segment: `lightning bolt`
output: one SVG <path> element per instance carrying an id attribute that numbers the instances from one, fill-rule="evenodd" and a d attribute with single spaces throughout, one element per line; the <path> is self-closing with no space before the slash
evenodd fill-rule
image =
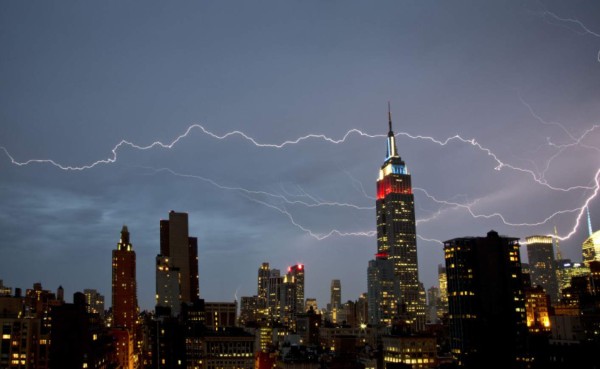
<path id="1" fill-rule="evenodd" d="M 436 198 L 432 195 L 428 193 L 425 189 L 419 188 L 413 188 L 414 190 L 419 191 L 425 194 L 425 196 L 437 203 L 448 205 L 458 208 L 466 209 L 472 217 L 476 219 L 479 218 L 489 219 L 497 217 L 507 226 L 522 227 L 530 227 L 537 226 L 545 224 L 556 216 L 561 214 L 572 213 L 580 212 L 580 208 L 571 209 L 558 211 L 549 216 L 543 220 L 533 223 L 513 223 L 508 221 L 503 215 L 499 213 L 485 214 L 478 214 L 473 211 L 472 208 L 473 203 L 469 204 L 463 204 L 444 200 L 440 200 Z"/>
<path id="2" fill-rule="evenodd" d="M 10 159 L 12 164 L 19 166 L 24 166 L 36 163 L 50 164 L 62 170 L 69 171 L 80 171 L 91 169 L 100 164 L 111 164 L 117 162 L 119 149 L 124 146 L 140 150 L 148 150 L 158 147 L 166 149 L 171 149 L 179 142 L 190 135 L 191 131 L 196 129 L 209 136 L 219 140 L 224 140 L 233 136 L 239 136 L 258 147 L 280 149 L 286 146 L 298 144 L 306 140 L 313 139 L 321 140 L 335 144 L 342 144 L 352 135 L 358 135 L 362 137 L 375 138 L 385 137 L 385 135 L 371 135 L 356 129 L 349 130 L 339 139 L 334 139 L 323 134 L 310 134 L 276 144 L 270 143 L 262 143 L 241 131 L 235 130 L 219 136 L 196 123 L 187 128 L 184 132 L 169 143 L 157 141 L 145 146 L 138 145 L 126 140 L 122 140 L 111 150 L 112 156 L 106 159 L 99 160 L 90 164 L 78 167 L 61 164 L 51 159 L 32 159 L 22 162 L 16 160 L 5 147 L 0 147 Z M 430 136 L 414 135 L 401 131 L 397 136 L 404 136 L 414 140 L 425 140 L 443 147 L 454 141 L 458 141 L 472 146 L 484 153 L 495 161 L 496 165 L 495 169 L 500 170 L 504 167 L 530 175 L 536 183 L 555 191 L 569 192 L 575 190 L 594 190 L 594 195 L 588 197 L 586 204 L 594 198 L 598 190 L 598 180 L 596 175 L 596 186 L 574 186 L 563 188 L 550 185 L 544 178 L 545 171 L 540 174 L 528 169 L 518 167 L 504 162 L 490 149 L 483 146 L 473 138 L 466 139 L 457 134 L 442 140 Z M 363 210 L 373 209 L 373 207 L 366 207 L 345 203 L 322 201 L 311 195 L 299 187 L 305 197 L 313 202 L 291 200 L 283 195 L 270 193 L 263 191 L 253 191 L 238 187 L 223 186 L 210 179 L 189 174 L 177 173 L 167 168 L 161 168 L 157 171 L 166 171 L 174 175 L 202 180 L 222 189 L 239 191 L 251 195 L 263 195 L 279 199 L 290 205 L 300 204 L 307 207 L 330 206 L 340 206 Z M 486 218 L 499 217 L 506 225 L 519 226 L 533 226 L 543 224 L 559 214 L 576 212 L 580 209 L 562 210 L 553 214 L 542 221 L 534 223 L 509 223 L 500 213 L 486 214 L 477 214 L 472 211 L 470 205 L 439 200 L 425 192 L 426 196 L 434 201 L 448 205 L 467 209 L 474 218 Z M 287 210 L 251 197 L 251 200 L 269 207 L 287 216 L 294 225 L 318 240 L 324 239 L 333 235 L 348 236 L 356 235 L 365 236 L 372 236 L 375 231 L 363 232 L 342 232 L 338 230 L 333 230 L 326 234 L 318 234 L 298 224 Z M 597 126 L 590 128 L 579 138 L 574 137 L 561 125 L 563 129 L 574 141 L 569 147 L 580 144 L 584 137 L 595 130 Z M 523 101 L 533 114 L 543 123 L 549 124 L 535 114 L 530 106 Z M 359 185 L 363 193 L 368 197 L 361 184 Z M 575 229 L 570 232 L 568 237 L 574 233 Z M 579 225 L 580 214 L 577 221 Z"/>
<path id="3" fill-rule="evenodd" d="M 23 166 L 35 163 L 41 163 L 50 164 L 62 170 L 71 171 L 80 171 L 93 168 L 101 164 L 111 164 L 116 162 L 118 157 L 118 151 L 121 147 L 126 146 L 140 150 L 148 150 L 158 147 L 166 149 L 171 149 L 181 140 L 189 135 L 193 129 L 199 129 L 205 134 L 216 139 L 223 140 L 233 136 L 240 136 L 258 147 L 274 148 L 280 149 L 288 145 L 294 145 L 309 139 L 318 139 L 335 144 L 340 144 L 345 142 L 350 135 L 356 134 L 362 137 L 375 138 L 385 137 L 385 135 L 373 135 L 365 133 L 357 129 L 351 129 L 344 134 L 341 139 L 334 139 L 322 134 L 310 134 L 291 140 L 286 140 L 279 144 L 265 143 L 261 143 L 252 137 L 242 132 L 237 130 L 226 133 L 222 135 L 218 135 L 206 129 L 202 126 L 198 124 L 193 124 L 186 129 L 186 131 L 171 142 L 167 144 L 157 141 L 145 146 L 141 146 L 125 140 L 122 140 L 111 150 L 112 156 L 106 159 L 102 159 L 87 165 L 81 166 L 70 166 L 61 164 L 51 159 L 32 159 L 22 162 L 17 161 L 4 146 L 0 147 L 9 158 L 14 165 Z M 452 141 L 458 141 L 472 146 L 483 152 L 490 157 L 496 162 L 495 170 L 500 170 L 504 167 L 530 175 L 537 183 L 550 189 L 556 191 L 569 192 L 573 190 L 591 190 L 594 188 L 583 186 L 573 186 L 565 188 L 556 187 L 551 185 L 544 179 L 531 170 L 518 167 L 502 161 L 492 150 L 485 147 L 478 142 L 474 138 L 466 139 L 459 135 L 455 135 L 442 140 L 437 139 L 431 136 L 413 135 L 406 132 L 400 132 L 395 136 L 404 136 L 414 140 L 422 140 L 431 142 L 441 146 L 445 146 Z"/>
<path id="4" fill-rule="evenodd" d="M 564 27 L 581 35 L 590 35 L 600 39 L 600 34 L 591 30 L 587 27 L 580 21 L 578 19 L 570 18 L 564 18 L 559 16 L 552 12 L 546 10 L 542 12 L 542 16 L 546 19 L 550 18 L 560 23 L 555 23 L 549 22 L 552 24 L 556 24 Z M 575 25 L 581 31 L 575 31 L 573 28 L 564 26 L 565 24 Z M 600 49 L 597 55 L 597 61 L 600 62 Z"/>
<path id="5" fill-rule="evenodd" d="M 241 192 L 247 195 L 261 195 L 280 200 L 289 205 L 301 205 L 310 208 L 326 206 L 337 207 L 347 207 L 359 210 L 373 210 L 375 206 L 359 206 L 354 204 L 337 202 L 323 201 L 319 201 L 307 194 L 305 195 L 316 202 L 310 203 L 299 200 L 292 200 L 283 195 L 259 190 L 251 190 L 241 187 L 225 186 L 209 178 L 196 175 L 177 172 L 169 168 L 157 168 L 142 166 L 141 168 L 154 171 L 155 173 L 166 172 L 174 176 L 199 180 L 210 184 L 220 189 Z"/>
<path id="6" fill-rule="evenodd" d="M 281 207 L 244 195 L 248 200 L 252 201 L 272 209 L 287 217 L 289 219 L 290 223 L 308 235 L 319 241 L 326 239 L 333 236 L 339 236 L 343 237 L 354 236 L 371 237 L 375 236 L 376 232 L 375 231 L 355 232 L 345 232 L 335 229 L 332 230 L 327 233 L 317 233 L 306 227 L 300 224 L 296 221 L 291 213 L 283 206 Z"/>

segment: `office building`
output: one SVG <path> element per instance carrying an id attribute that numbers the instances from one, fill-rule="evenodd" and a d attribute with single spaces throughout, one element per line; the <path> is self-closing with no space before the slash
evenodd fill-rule
<path id="1" fill-rule="evenodd" d="M 387 254 L 394 267 L 394 274 L 400 287 L 400 293 L 394 297 L 399 301 L 401 309 L 416 330 L 424 330 L 425 316 L 425 307 L 420 296 L 419 285 L 414 198 L 412 191 L 411 176 L 404 162 L 398 154 L 394 134 L 392 128 L 391 114 L 388 110 L 389 127 L 386 156 L 385 160 L 380 169 L 377 184 L 376 214 L 377 222 L 377 239 L 378 253 Z"/>
<path id="2" fill-rule="evenodd" d="M 369 324 L 376 325 L 385 325 L 390 326 L 393 320 L 398 314 L 398 298 L 400 291 L 399 280 L 395 278 L 393 261 L 389 259 L 387 254 L 383 253 L 377 253 L 375 260 L 369 261 L 368 273 L 368 290 L 367 294 L 368 304 Z"/>
<path id="3" fill-rule="evenodd" d="M 531 286 L 542 286 L 553 302 L 557 302 L 559 297 L 558 288 L 557 272 L 555 266 L 556 264 L 554 256 L 553 243 L 553 237 L 549 236 L 536 236 L 526 237 L 527 249 L 531 282 Z"/>

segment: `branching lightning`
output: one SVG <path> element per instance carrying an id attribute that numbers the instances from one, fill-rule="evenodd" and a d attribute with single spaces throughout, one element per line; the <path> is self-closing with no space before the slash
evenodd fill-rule
<path id="1" fill-rule="evenodd" d="M 49 164 L 65 171 L 81 171 L 93 168 L 102 164 L 111 164 L 117 162 L 119 150 L 124 146 L 130 147 L 138 150 L 148 150 L 159 147 L 165 149 L 172 149 L 183 139 L 189 136 L 193 130 L 199 130 L 204 134 L 219 140 L 224 140 L 234 136 L 239 136 L 258 147 L 264 148 L 281 149 L 289 145 L 295 145 L 310 139 L 320 140 L 334 144 L 344 143 L 352 135 L 370 138 L 380 138 L 386 136 L 378 134 L 374 135 L 365 133 L 358 129 L 352 129 L 348 131 L 339 139 L 335 139 L 322 134 L 308 134 L 292 140 L 286 140 L 280 143 L 263 143 L 241 131 L 236 130 L 220 135 L 214 133 L 199 124 L 193 124 L 171 142 L 167 143 L 156 141 L 148 145 L 142 146 L 123 139 L 111 150 L 112 156 L 83 166 L 74 166 L 61 164 L 51 159 L 31 159 L 21 162 L 16 160 L 5 147 L 0 147 L 14 165 L 24 166 L 36 163 L 41 164 Z M 493 159 L 496 164 L 494 170 L 500 170 L 505 167 L 531 176 L 535 182 L 553 191 L 568 192 L 576 190 L 593 191 L 593 195 L 587 198 L 586 205 L 595 197 L 598 191 L 598 173 L 595 178 L 596 186 L 573 186 L 565 188 L 553 186 L 546 181 L 545 175 L 553 159 L 566 149 L 575 146 L 583 146 L 582 141 L 585 137 L 600 126 L 596 125 L 585 131 L 581 137 L 575 137 L 560 123 L 545 121 L 534 112 L 530 105 L 521 99 L 536 119 L 544 124 L 551 124 L 559 126 L 574 141 L 565 145 L 553 145 L 560 150 L 549 159 L 541 175 L 529 169 L 518 167 L 502 161 L 491 149 L 485 147 L 474 139 L 466 139 L 459 135 L 455 135 L 442 140 L 429 136 L 415 135 L 400 131 L 396 136 L 404 136 L 410 139 L 427 141 L 441 146 L 445 146 L 454 141 L 470 145 Z M 150 168 L 156 171 L 163 171 L 181 177 L 193 178 L 204 181 L 222 189 L 242 192 L 251 200 L 273 209 L 288 217 L 291 223 L 314 238 L 320 240 L 327 238 L 333 235 L 346 236 L 372 236 L 375 231 L 361 232 L 342 232 L 338 230 L 333 230 L 325 234 L 318 234 L 297 223 L 286 208 L 273 205 L 251 197 L 253 195 L 261 195 L 276 199 L 290 205 L 301 205 L 309 208 L 324 206 L 333 206 L 353 208 L 359 210 L 373 210 L 372 206 L 367 207 L 346 203 L 323 201 L 308 193 L 298 186 L 302 194 L 293 196 L 305 198 L 311 201 L 295 200 L 280 194 L 276 194 L 264 191 L 249 190 L 241 187 L 224 186 L 208 178 L 195 175 L 178 173 L 168 168 Z M 576 224 L 578 225 L 582 212 L 579 208 L 558 211 L 542 220 L 534 223 L 515 223 L 507 221 L 501 213 L 483 214 L 477 214 L 472 209 L 473 203 L 464 204 L 450 201 L 439 200 L 420 187 L 414 189 L 421 191 L 429 198 L 439 204 L 466 209 L 473 218 L 498 218 L 505 224 L 511 226 L 535 226 L 544 224 L 558 215 L 562 214 L 579 212 Z M 366 193 L 361 183 L 348 174 L 352 179 L 354 184 L 358 183 L 360 191 L 368 198 L 373 198 Z M 426 222 L 440 216 L 437 214 L 429 218 L 419 220 L 419 222 Z M 574 234 L 576 227 L 565 237 L 560 239 L 565 239 Z M 600 150 L 596 147 L 585 145 L 585 147 L 596 150 Z"/>
<path id="2" fill-rule="evenodd" d="M 557 15 L 547 10 L 541 12 L 545 19 L 549 18 L 555 21 L 562 23 L 557 25 L 569 24 L 577 26 L 579 28 L 579 32 L 575 30 L 570 27 L 565 27 L 581 35 L 590 35 L 600 39 L 600 33 L 595 32 L 586 27 L 582 22 L 577 19 L 571 18 L 564 18 Z M 600 49 L 597 55 L 597 61 L 600 62 Z"/>
<path id="3" fill-rule="evenodd" d="M 375 208 L 372 206 L 360 206 L 349 203 L 345 203 L 324 201 L 320 201 L 307 194 L 305 195 L 315 202 L 310 203 L 305 201 L 297 200 L 293 200 L 283 195 L 264 191 L 252 190 L 240 187 L 225 186 L 211 179 L 197 175 L 181 173 L 175 171 L 169 168 L 164 168 L 142 167 L 142 168 L 151 170 L 157 173 L 162 172 L 166 172 L 178 177 L 197 179 L 210 184 L 220 189 L 224 190 L 237 191 L 249 195 L 261 195 L 277 199 L 284 202 L 289 205 L 300 205 L 309 208 L 325 206 L 340 207 L 347 207 L 359 210 L 371 210 Z"/>
<path id="4" fill-rule="evenodd" d="M 93 168 L 101 164 L 108 164 L 115 163 L 118 158 L 118 150 L 123 146 L 128 146 L 135 149 L 142 150 L 149 150 L 156 147 L 160 147 L 166 149 L 172 149 L 179 141 L 188 136 L 193 129 L 200 129 L 204 134 L 222 141 L 232 136 L 240 136 L 252 143 L 257 147 L 262 147 L 280 149 L 288 145 L 293 145 L 309 139 L 318 139 L 335 144 L 340 144 L 345 142 L 350 135 L 357 134 L 363 137 L 374 138 L 386 137 L 380 134 L 374 135 L 368 134 L 356 129 L 351 129 L 344 134 L 341 139 L 334 139 L 322 134 L 310 134 L 291 140 L 287 140 L 279 144 L 265 143 L 261 143 L 252 137 L 240 131 L 236 130 L 220 135 L 214 133 L 197 124 L 193 124 L 186 129 L 186 131 L 171 142 L 167 144 L 157 141 L 145 146 L 141 146 L 125 140 L 122 140 L 111 150 L 112 156 L 106 159 L 102 159 L 87 165 L 81 166 L 70 166 L 61 164 L 51 159 L 32 159 L 22 162 L 17 161 L 4 146 L 0 146 L 14 165 L 23 166 L 35 163 L 39 163 L 50 164 L 62 170 L 73 171 L 80 171 Z M 490 157 L 496 162 L 495 170 L 500 170 L 504 167 L 520 172 L 528 174 L 539 184 L 555 191 L 569 192 L 575 190 L 593 190 L 593 188 L 588 186 L 572 186 L 567 188 L 563 188 L 552 186 L 544 179 L 531 170 L 519 167 L 503 162 L 492 150 L 485 147 L 474 139 L 466 139 L 458 135 L 451 136 L 444 140 L 440 140 L 430 136 L 414 135 L 404 132 L 400 132 L 395 136 L 404 136 L 414 140 L 423 140 L 431 142 L 441 146 L 445 146 L 452 141 L 458 141 L 472 146 L 483 152 Z"/>

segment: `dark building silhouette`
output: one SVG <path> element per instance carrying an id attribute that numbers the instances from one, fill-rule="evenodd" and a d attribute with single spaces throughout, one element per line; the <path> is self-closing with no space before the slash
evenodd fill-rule
<path id="1" fill-rule="evenodd" d="M 408 318 L 417 330 L 424 330 L 425 316 L 425 307 L 420 296 L 418 272 L 415 214 L 414 207 L 414 196 L 412 191 L 411 178 L 405 163 L 398 154 L 394 135 L 392 128 L 391 113 L 388 112 L 389 124 L 386 158 L 379 172 L 377 187 L 376 213 L 377 217 L 377 237 L 378 253 L 387 254 L 394 265 L 394 273 L 400 287 L 400 294 L 395 297 L 405 308 Z"/>
<path id="2" fill-rule="evenodd" d="M 475 237 L 457 238 L 444 242 L 444 248 L 448 283 L 449 321 L 451 340 L 451 351 L 462 367 L 479 368 L 488 367 L 492 361 L 496 367 L 507 368 L 518 368 L 523 364 L 527 331 L 523 282 L 522 278 L 518 238 L 503 237 L 491 230 L 486 237 Z"/>
<path id="3" fill-rule="evenodd" d="M 84 294 L 78 292 L 74 294 L 73 303 L 53 307 L 51 315 L 52 323 L 49 369 L 84 368 L 108 369 L 115 367 L 113 359 L 114 355 L 113 340 L 97 314 L 87 313 Z"/>

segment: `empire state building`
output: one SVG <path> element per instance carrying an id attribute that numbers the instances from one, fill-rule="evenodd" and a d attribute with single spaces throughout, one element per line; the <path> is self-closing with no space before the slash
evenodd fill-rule
<path id="1" fill-rule="evenodd" d="M 377 185 L 376 215 L 377 219 L 377 243 L 379 255 L 386 255 L 393 264 L 395 277 L 399 284 L 400 294 L 397 298 L 398 304 L 398 319 L 401 315 L 404 321 L 408 321 L 417 330 L 423 330 L 425 321 L 425 308 L 421 294 L 422 287 L 419 282 L 418 271 L 414 201 L 411 182 L 411 177 L 404 162 L 398 154 L 394 135 L 392 128 L 391 114 L 388 110 L 389 125 L 386 158 L 380 170 Z"/>

